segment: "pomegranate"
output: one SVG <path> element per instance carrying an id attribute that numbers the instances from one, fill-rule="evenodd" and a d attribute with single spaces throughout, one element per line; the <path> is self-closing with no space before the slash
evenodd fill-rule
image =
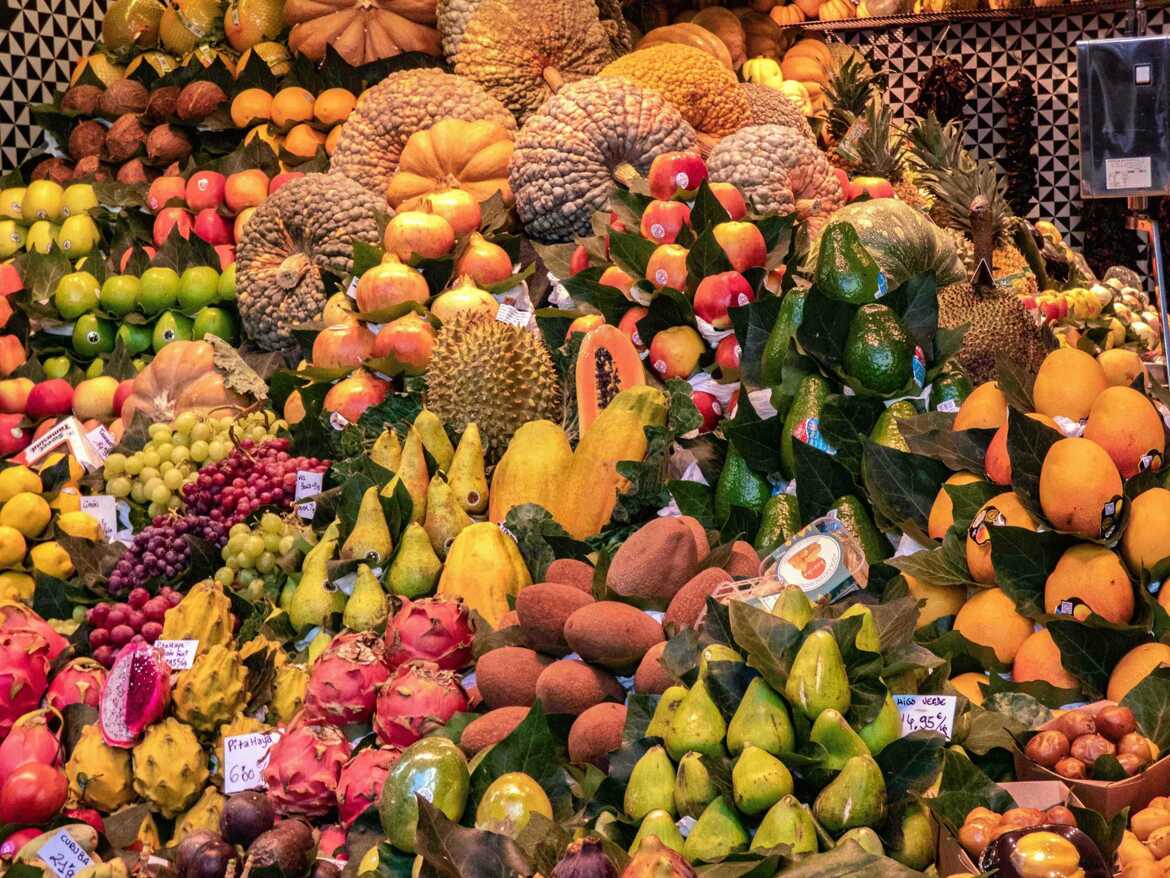
<path id="1" fill-rule="evenodd" d="M 29 712 L 15 721 L 8 735 L 0 745 L 0 777 L 7 777 L 22 765 L 32 762 L 50 765 L 60 765 L 61 751 L 59 738 L 62 722 L 60 714 L 51 708 Z"/>
<path id="2" fill-rule="evenodd" d="M 383 644 L 378 635 L 372 632 L 339 634 L 313 665 L 305 693 L 303 714 L 304 721 L 340 725 L 369 722 L 374 710 L 378 687 L 389 678 L 389 670 L 383 660 Z"/>
<path id="3" fill-rule="evenodd" d="M 46 823 L 58 813 L 64 805 L 69 784 L 64 771 L 58 767 L 40 763 L 30 762 L 19 767 L 5 778 L 0 789 L 0 823 L 5 824 L 19 823 L 36 824 Z"/>
<path id="4" fill-rule="evenodd" d="M 48 673 L 50 665 L 49 648 L 44 637 L 34 630 L 16 628 L 0 631 L 0 738 L 6 738 L 16 720 L 37 707 L 48 685 Z"/>
<path id="5" fill-rule="evenodd" d="M 337 799 L 341 823 L 347 830 L 368 808 L 377 806 L 385 779 L 402 753 L 396 748 L 367 748 L 354 755 L 342 769 L 337 788 Z"/>
<path id="6" fill-rule="evenodd" d="M 468 709 L 468 698 L 453 672 L 440 669 L 435 663 L 415 661 L 400 666 L 390 680 L 379 690 L 374 717 L 374 729 L 382 743 L 393 746 L 406 747 L 448 722 L 454 714 Z"/>
<path id="7" fill-rule="evenodd" d="M 51 681 L 45 699 L 48 706 L 60 711 L 73 704 L 83 704 L 97 708 L 99 704 L 101 690 L 108 675 L 104 667 L 92 659 L 84 657 L 79 657 L 71 661 L 58 671 Z"/>
<path id="8" fill-rule="evenodd" d="M 81 822 L 89 824 L 94 830 L 100 834 L 105 834 L 104 822 L 100 814 L 96 809 L 90 808 L 78 808 L 64 810 L 64 816 L 74 822 Z"/>
<path id="9" fill-rule="evenodd" d="M 350 744 L 338 728 L 328 725 L 316 725 L 302 721 L 300 714 L 269 751 L 269 761 L 263 772 L 268 796 L 280 816 L 301 815 L 312 817 L 323 816 L 336 806 L 336 790 L 341 769 L 350 756 Z"/>
<path id="10" fill-rule="evenodd" d="M 132 747 L 146 727 L 162 716 L 169 702 L 171 681 L 169 668 L 163 659 L 162 651 L 144 642 L 132 643 L 124 646 L 114 661 L 101 695 L 99 710 L 99 720 L 103 737 L 109 746 L 125 748 Z"/>
<path id="11" fill-rule="evenodd" d="M 0 860 L 7 861 L 12 860 L 24 845 L 41 834 L 41 829 L 37 827 L 20 829 L 7 836 L 0 844 Z"/>
<path id="12" fill-rule="evenodd" d="M 467 609 L 460 600 L 429 598 L 415 601 L 404 599 L 402 606 L 387 625 L 385 636 L 385 660 L 392 669 L 409 662 L 419 660 L 433 663 L 443 670 L 453 671 L 464 667 L 472 660 L 472 645 L 474 634 Z"/>

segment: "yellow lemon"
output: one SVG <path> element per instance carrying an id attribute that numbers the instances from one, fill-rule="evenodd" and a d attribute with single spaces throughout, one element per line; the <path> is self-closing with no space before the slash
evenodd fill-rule
<path id="1" fill-rule="evenodd" d="M 78 485 L 72 481 L 63 485 L 57 494 L 50 502 L 51 507 L 61 513 L 79 512 L 81 493 Z"/>
<path id="2" fill-rule="evenodd" d="M 26 542 L 22 533 L 18 530 L 9 526 L 0 526 L 0 568 L 9 568 L 17 566 L 23 562 L 27 548 Z"/>
<path id="3" fill-rule="evenodd" d="M 69 555 L 56 541 L 48 541 L 34 546 L 30 552 L 30 559 L 35 570 L 61 579 L 67 579 L 74 573 L 74 567 Z"/>
<path id="4" fill-rule="evenodd" d="M 0 502 L 6 502 L 18 493 L 27 492 L 39 495 L 43 490 L 42 482 L 39 476 L 28 468 L 22 465 L 16 465 L 0 471 Z"/>
<path id="5" fill-rule="evenodd" d="M 0 601 L 15 601 L 28 603 L 32 601 L 35 591 L 35 580 L 27 574 L 15 571 L 0 572 Z"/>
<path id="6" fill-rule="evenodd" d="M 102 529 L 100 523 L 88 513 L 79 511 L 62 512 L 57 519 L 57 526 L 60 531 L 70 536 L 95 541 L 102 538 Z"/>
<path id="7" fill-rule="evenodd" d="M 37 537 L 46 527 L 51 517 L 51 507 L 40 495 L 29 492 L 21 492 L 6 500 L 0 510 L 0 525 L 6 525 L 14 528 L 27 538 Z"/>

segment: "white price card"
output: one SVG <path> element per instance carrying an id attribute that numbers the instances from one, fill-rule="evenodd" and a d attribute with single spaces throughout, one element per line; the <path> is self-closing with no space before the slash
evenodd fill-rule
<path id="1" fill-rule="evenodd" d="M 940 733 L 949 740 L 953 729 L 957 700 L 955 696 L 943 695 L 895 695 L 894 700 L 901 717 L 901 735 L 905 736 L 916 731 L 928 731 Z"/>
<path id="2" fill-rule="evenodd" d="M 116 439 L 110 431 L 103 425 L 99 425 L 85 435 L 96 452 L 98 456 L 103 462 L 117 443 Z"/>
<path id="3" fill-rule="evenodd" d="M 300 500 L 306 497 L 314 496 L 322 492 L 324 477 L 323 473 L 307 471 L 297 471 L 294 500 Z M 304 519 L 312 519 L 316 511 L 315 502 L 297 503 L 297 514 Z"/>
<path id="4" fill-rule="evenodd" d="M 154 644 L 163 651 L 163 660 L 171 670 L 186 670 L 193 666 L 198 647 L 198 640 L 159 640 Z"/>
<path id="5" fill-rule="evenodd" d="M 496 316 L 497 321 L 521 327 L 526 327 L 529 321 L 530 312 L 521 310 L 507 304 L 499 304 Z"/>
<path id="6" fill-rule="evenodd" d="M 268 731 L 225 737 L 224 742 L 224 793 L 230 794 L 246 790 L 265 787 L 262 772 L 267 765 L 270 748 L 280 738 L 280 732 Z"/>
<path id="7" fill-rule="evenodd" d="M 95 495 L 80 497 L 80 511 L 85 512 L 97 520 L 103 532 L 103 538 L 108 542 L 112 540 L 118 532 L 117 519 L 117 501 L 112 495 Z"/>
<path id="8" fill-rule="evenodd" d="M 76 840 L 65 830 L 61 829 L 58 833 L 50 838 L 37 852 L 40 859 L 60 878 L 72 878 L 93 863 L 92 859 Z"/>

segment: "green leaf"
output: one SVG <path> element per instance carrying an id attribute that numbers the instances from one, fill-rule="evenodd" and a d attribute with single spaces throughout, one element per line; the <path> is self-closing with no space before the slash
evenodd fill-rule
<path id="1" fill-rule="evenodd" d="M 993 649 L 972 642 L 956 630 L 946 630 L 943 619 L 920 629 L 915 634 L 915 640 L 935 655 L 949 660 L 954 674 L 970 671 L 997 671 L 1005 669 L 1005 665 L 999 661 Z"/>
<path id="2" fill-rule="evenodd" d="M 986 709 L 968 704 L 969 726 L 967 734 L 960 743 L 968 752 L 983 755 L 997 748 L 1010 751 L 1015 745 L 1015 736 L 1030 728 L 1034 728 L 1051 719 L 1051 711 L 1029 696 L 1017 693 L 1000 693 L 987 699 Z M 1026 722 L 1018 720 L 1019 708 L 1024 702 L 1029 705 Z"/>
<path id="3" fill-rule="evenodd" d="M 553 803 L 555 813 L 568 802 L 569 791 L 562 767 L 561 745 L 552 731 L 540 702 L 531 708 L 523 721 L 505 738 L 490 750 L 472 773 L 468 812 L 472 814 L 489 785 L 499 777 L 522 766 L 542 787 Z"/>
<path id="4" fill-rule="evenodd" d="M 933 364 L 938 357 L 934 347 L 934 341 L 938 328 L 937 282 L 933 273 L 920 273 L 911 277 L 897 290 L 891 296 L 899 296 L 901 306 L 897 310 L 904 326 L 917 343 L 922 348 L 928 364 Z M 883 299 L 881 303 L 894 307 L 889 301 Z"/>
<path id="5" fill-rule="evenodd" d="M 572 558 L 585 561 L 591 549 L 588 544 L 573 539 L 548 511 L 537 504 L 528 503 L 512 507 L 507 514 L 504 525 L 515 539 L 534 582 L 543 582 L 548 566 L 559 558 Z"/>
<path id="6" fill-rule="evenodd" d="M 669 288 L 661 288 L 655 294 L 649 305 L 648 313 L 637 322 L 637 331 L 644 345 L 649 346 L 654 336 L 660 331 L 676 326 L 694 327 L 695 317 L 689 300 L 682 292 Z"/>
<path id="7" fill-rule="evenodd" d="M 1144 735 L 1154 741 L 1161 753 L 1170 748 L 1170 668 L 1160 667 L 1151 672 L 1122 698 L 1121 704 L 1129 708 L 1133 711 L 1138 727 Z"/>
<path id="8" fill-rule="evenodd" d="M 359 278 L 367 271 L 382 262 L 385 252 L 382 247 L 359 240 L 352 241 L 353 263 L 352 276 Z"/>
<path id="9" fill-rule="evenodd" d="M 716 240 L 712 231 L 709 227 L 702 232 L 691 246 L 687 254 L 688 286 L 693 291 L 703 279 L 717 274 L 731 270 L 731 265 L 722 248 Z"/>
<path id="10" fill-rule="evenodd" d="M 706 528 L 710 529 L 716 527 L 713 494 L 710 487 L 699 482 L 680 480 L 672 480 L 667 483 L 667 488 L 679 509 L 681 514 L 695 518 Z"/>
<path id="11" fill-rule="evenodd" d="M 1017 496 L 1037 521 L 1045 521 L 1039 502 L 1039 488 L 1041 468 L 1048 450 L 1063 437 L 1061 433 L 1036 420 L 1013 411 L 1009 413 L 1007 440 L 1007 448 L 1012 467 L 1012 486 Z"/>
<path id="12" fill-rule="evenodd" d="M 1139 626 L 1120 626 L 1109 623 L 1095 615 L 1091 615 L 1084 623 L 1073 619 L 1058 618 L 1050 620 L 1047 626 L 1060 652 L 1063 667 L 1083 683 L 1088 693 L 1095 697 L 1103 697 L 1111 674 L 1117 663 L 1129 651 L 1149 638 L 1148 631 Z"/>
<path id="13" fill-rule="evenodd" d="M 1001 352 L 996 357 L 997 378 L 996 383 L 1012 408 L 1023 413 L 1033 412 L 1035 408 L 1032 398 L 1032 393 L 1035 377 L 1023 362 Z"/>
<path id="14" fill-rule="evenodd" d="M 690 226 L 697 234 L 701 234 L 708 229 L 730 220 L 730 216 L 713 192 L 708 181 L 704 180 L 700 185 L 694 197 L 690 212 Z"/>
<path id="15" fill-rule="evenodd" d="M 995 431 L 987 429 L 953 430 L 954 413 L 931 412 L 910 418 L 899 418 L 899 430 L 913 452 L 938 460 L 954 471 L 983 472 L 986 450 Z"/>
<path id="16" fill-rule="evenodd" d="M 1077 821 L 1077 827 L 1087 835 L 1101 853 L 1106 863 L 1112 863 L 1117 850 L 1123 838 L 1130 814 L 1128 808 L 1123 809 L 1108 820 L 1101 814 L 1090 809 L 1069 806 Z"/>
<path id="17" fill-rule="evenodd" d="M 34 574 L 36 585 L 32 605 L 32 609 L 45 620 L 70 620 L 74 605 L 92 600 L 92 595 L 87 594 L 81 587 L 36 570 Z"/>
<path id="18" fill-rule="evenodd" d="M 1004 492 L 1004 487 L 981 481 L 960 485 L 947 485 L 943 488 L 952 500 L 953 527 L 965 534 L 978 511 L 988 500 Z"/>
<path id="19" fill-rule="evenodd" d="M 855 479 L 844 466 L 833 457 L 795 438 L 793 442 L 794 462 L 794 472 L 797 484 L 797 495 L 802 516 L 808 520 L 823 516 L 833 507 L 838 498 L 859 493 Z"/>
<path id="20" fill-rule="evenodd" d="M 898 739 L 886 746 L 876 758 L 886 780 L 886 798 L 892 802 L 897 802 L 909 793 L 922 793 L 931 785 L 941 768 L 945 740 L 938 734 L 920 731 Z"/>
<path id="21" fill-rule="evenodd" d="M 752 470 L 760 474 L 765 475 L 779 471 L 780 467 L 779 447 L 783 420 L 777 415 L 764 420 L 760 419 L 751 405 L 739 405 L 734 419 L 724 422 L 723 429 L 724 433 L 737 452 L 742 455 Z"/>
<path id="22" fill-rule="evenodd" d="M 830 369 L 839 369 L 843 363 L 846 339 L 855 308 L 847 303 L 824 296 L 814 288 L 809 290 L 804 304 L 802 321 L 797 330 L 797 340 L 802 348 Z"/>
<path id="23" fill-rule="evenodd" d="M 533 871 L 517 843 L 505 836 L 476 829 L 465 828 L 450 820 L 421 794 L 417 794 L 418 814 L 415 848 L 433 874 L 442 878 L 511 878 L 518 875 L 530 875 Z"/>
<path id="24" fill-rule="evenodd" d="M 1069 689 L 1059 688 L 1041 680 L 1022 682 L 1017 682 L 1001 677 L 997 673 L 989 676 L 987 691 L 992 694 L 1007 693 L 1024 693 L 1034 698 L 1046 707 L 1055 708 L 1083 700 L 1083 694 L 1078 686 Z"/>
<path id="25" fill-rule="evenodd" d="M 803 638 L 801 631 L 787 621 L 740 601 L 731 601 L 729 609 L 731 630 L 735 643 L 744 653 L 751 667 L 755 668 L 774 690 L 783 692 L 792 661 Z"/>
<path id="26" fill-rule="evenodd" d="M 928 543 L 927 524 L 930 511 L 937 494 L 937 486 L 947 478 L 949 472 L 944 464 L 930 458 L 881 445 L 865 439 L 862 465 L 862 477 L 875 509 L 889 521 L 921 543 Z"/>
<path id="27" fill-rule="evenodd" d="M 946 535 L 941 546 L 937 548 L 920 551 L 911 555 L 892 558 L 887 562 L 899 570 L 929 585 L 957 587 L 984 587 L 972 578 L 967 568 L 964 540 L 953 530 Z"/>
<path id="28" fill-rule="evenodd" d="M 922 799 L 943 825 L 956 834 L 970 811 L 977 807 L 984 807 L 999 813 L 1015 806 L 1015 801 L 1007 792 L 997 785 L 968 758 L 951 750 L 945 750 L 943 756 L 943 771 L 937 795 Z"/>
<path id="29" fill-rule="evenodd" d="M 754 386 L 762 386 L 763 379 L 761 373 L 763 352 L 772 329 L 780 310 L 782 300 L 778 296 L 769 296 L 740 307 L 730 308 L 729 314 L 740 349 L 740 373 L 745 382 Z"/>
<path id="30" fill-rule="evenodd" d="M 1034 619 L 1044 615 L 1044 590 L 1048 576 L 1066 550 L 1077 543 L 1076 539 L 1068 535 L 1051 531 L 1037 532 L 1024 528 L 1002 525 L 987 528 L 991 539 L 991 555 L 997 583 L 1014 602 L 1021 613 Z"/>
<path id="31" fill-rule="evenodd" d="M 654 243 L 638 234 L 624 232 L 610 231 L 610 245 L 612 258 L 618 265 L 636 280 L 645 277 L 646 268 L 649 258 L 657 247 Z"/>
<path id="32" fill-rule="evenodd" d="M 850 396 L 842 394 L 832 394 L 824 401 L 819 418 L 819 427 L 824 438 L 836 452 L 836 458 L 853 473 L 860 475 L 862 466 L 863 443 L 869 435 L 885 407 L 879 399 L 872 397 Z"/>
<path id="33" fill-rule="evenodd" d="M 618 289 L 607 284 L 601 284 L 598 279 L 604 270 L 602 267 L 593 267 L 572 276 L 563 278 L 561 282 L 575 302 L 579 302 L 592 306 L 602 313 L 607 323 L 617 325 L 628 310 L 635 304 Z"/>

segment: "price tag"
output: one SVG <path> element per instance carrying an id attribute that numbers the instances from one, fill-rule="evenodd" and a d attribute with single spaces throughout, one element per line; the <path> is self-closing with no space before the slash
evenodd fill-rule
<path id="1" fill-rule="evenodd" d="M 949 740 L 953 727 L 957 700 L 955 696 L 941 695 L 895 695 L 894 700 L 901 717 L 901 735 L 905 736 L 916 731 L 925 731 L 938 732 Z"/>
<path id="2" fill-rule="evenodd" d="M 497 321 L 521 327 L 527 326 L 530 317 L 530 313 L 526 311 L 522 311 L 508 304 L 500 304 L 496 316 Z"/>
<path id="3" fill-rule="evenodd" d="M 338 432 L 343 431 L 350 423 L 341 413 L 336 411 L 330 414 L 329 421 L 331 426 Z"/>
<path id="4" fill-rule="evenodd" d="M 62 829 L 48 840 L 38 851 L 38 855 L 59 878 L 73 878 L 79 872 L 93 864 L 92 859 L 76 840 L 66 831 Z"/>
<path id="5" fill-rule="evenodd" d="M 356 300 L 356 292 L 359 282 L 359 277 L 356 276 L 352 278 L 350 283 L 347 288 L 346 293 L 349 298 Z"/>
<path id="6" fill-rule="evenodd" d="M 99 425 L 87 434 L 86 437 L 94 449 L 100 459 L 104 462 L 110 452 L 117 444 L 116 440 L 112 433 L 103 425 Z"/>
<path id="7" fill-rule="evenodd" d="M 191 668 L 194 662 L 198 647 L 198 640 L 159 640 L 154 644 L 163 651 L 164 662 L 173 670 L 185 670 Z"/>
<path id="8" fill-rule="evenodd" d="M 322 492 L 324 477 L 323 473 L 308 471 L 297 471 L 295 494 L 294 499 L 299 500 L 305 497 L 314 496 Z M 313 519 L 316 509 L 316 503 L 311 501 L 297 504 L 297 514 L 304 519 Z"/>
<path id="9" fill-rule="evenodd" d="M 224 738 L 224 793 L 230 794 L 246 790 L 264 787 L 262 772 L 267 764 L 271 746 L 280 738 L 280 732 L 270 731 L 231 736 Z"/>
<path id="10" fill-rule="evenodd" d="M 103 532 L 103 537 L 107 542 L 113 539 L 118 532 L 117 519 L 117 500 L 111 495 L 96 495 L 80 497 L 80 511 L 87 513 L 97 520 Z"/>

